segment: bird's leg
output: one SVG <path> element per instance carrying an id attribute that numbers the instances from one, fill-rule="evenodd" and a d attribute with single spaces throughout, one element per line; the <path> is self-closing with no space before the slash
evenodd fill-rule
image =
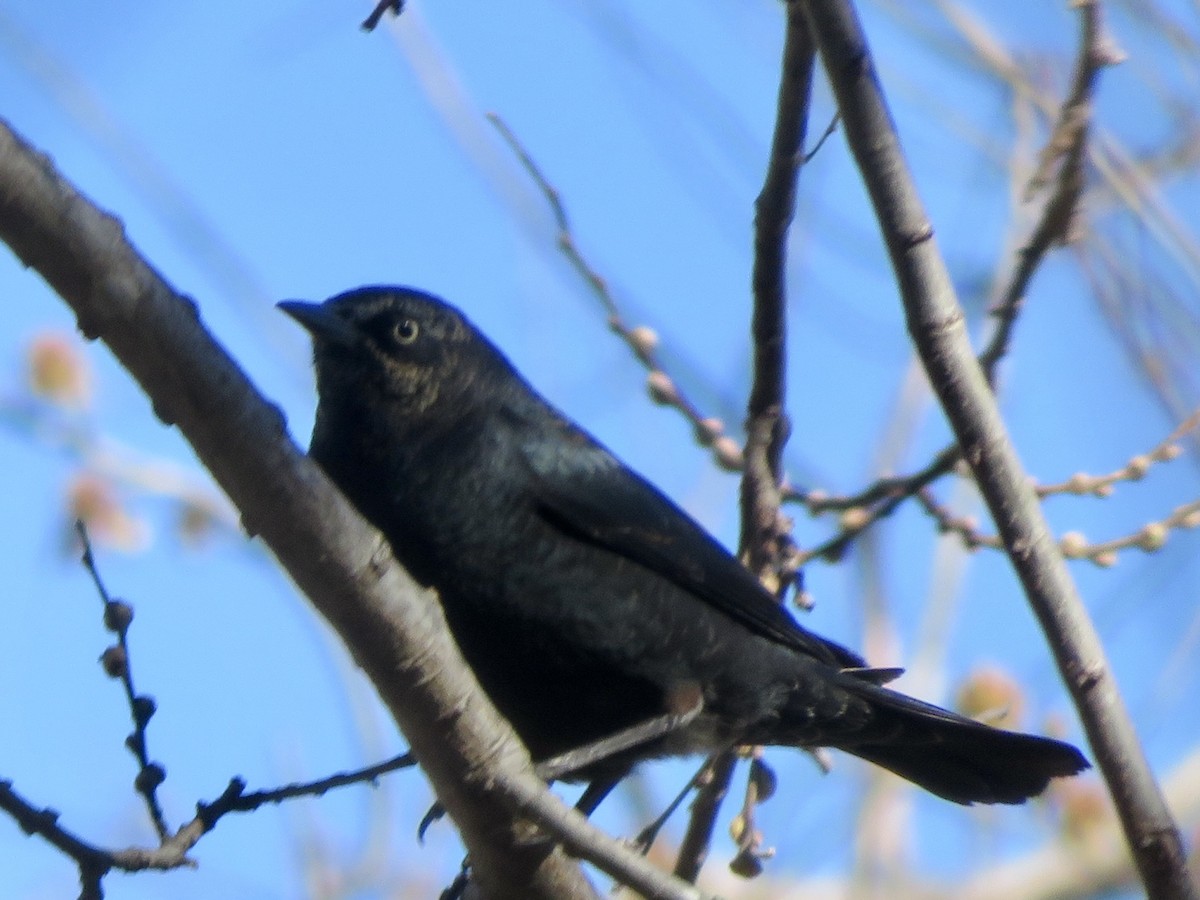
<path id="1" fill-rule="evenodd" d="M 699 785 L 702 778 L 711 766 L 716 756 L 712 755 L 707 758 L 701 766 L 659 817 L 640 831 L 632 844 L 634 850 L 642 855 L 646 855 L 662 829 L 671 816 L 675 813 L 691 791 Z"/>
<path id="2" fill-rule="evenodd" d="M 690 683 L 683 688 L 673 691 L 668 698 L 668 711 L 603 738 L 538 763 L 536 769 L 539 776 L 548 781 L 560 778 L 612 757 L 620 753 L 682 729 L 692 722 L 702 712 L 704 705 L 702 693 L 697 685 Z"/>
<path id="3" fill-rule="evenodd" d="M 689 684 L 672 692 L 668 698 L 668 712 L 637 724 L 609 736 L 541 762 L 535 766 L 536 773 L 548 783 L 647 742 L 674 732 L 690 724 L 703 710 L 703 697 L 698 685 Z M 623 777 L 625 773 L 596 779 L 589 783 L 575 808 L 586 817 L 593 812 Z M 418 839 L 422 841 L 429 826 L 445 814 L 445 808 L 436 801 L 426 813 L 418 828 Z"/>
<path id="4" fill-rule="evenodd" d="M 627 773 L 623 772 L 621 774 L 602 777 L 591 781 L 575 805 L 575 809 L 586 818 L 590 816 L 618 783 L 624 778 Z"/>

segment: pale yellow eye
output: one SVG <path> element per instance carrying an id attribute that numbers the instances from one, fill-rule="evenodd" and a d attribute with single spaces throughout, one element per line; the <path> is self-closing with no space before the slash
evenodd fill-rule
<path id="1" fill-rule="evenodd" d="M 416 340 L 419 334 L 419 325 L 415 320 L 408 318 L 398 320 L 393 326 L 392 333 L 394 339 L 398 344 L 405 345 L 410 345 Z"/>

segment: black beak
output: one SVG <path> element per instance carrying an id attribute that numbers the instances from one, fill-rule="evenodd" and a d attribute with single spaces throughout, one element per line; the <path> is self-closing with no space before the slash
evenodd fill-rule
<path id="1" fill-rule="evenodd" d="M 329 309 L 326 304 L 295 300 L 286 300 L 278 303 L 277 307 L 294 319 L 310 333 L 315 341 L 349 348 L 357 344 L 360 336 L 354 326 Z"/>

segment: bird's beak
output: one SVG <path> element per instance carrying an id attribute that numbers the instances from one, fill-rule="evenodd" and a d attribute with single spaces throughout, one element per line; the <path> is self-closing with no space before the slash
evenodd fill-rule
<path id="1" fill-rule="evenodd" d="M 358 343 L 359 335 L 354 326 L 329 309 L 326 304 L 295 300 L 286 300 L 278 303 L 277 307 L 293 318 L 307 330 L 316 341 L 349 348 Z"/>

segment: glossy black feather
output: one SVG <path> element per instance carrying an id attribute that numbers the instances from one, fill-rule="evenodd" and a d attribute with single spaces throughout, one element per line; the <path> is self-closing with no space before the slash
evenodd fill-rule
<path id="1" fill-rule="evenodd" d="M 722 611 L 756 633 L 839 667 L 865 667 L 860 656 L 803 628 L 765 590 L 752 574 L 661 492 L 619 462 L 613 455 L 575 426 L 559 418 L 549 424 L 543 415 L 511 421 L 521 439 L 522 459 L 532 475 L 530 483 L 538 511 L 566 535 L 595 544 L 643 566 Z M 547 448 L 546 433 L 552 429 L 559 435 L 550 447 L 570 446 L 570 454 Z"/>
<path id="2" fill-rule="evenodd" d="M 449 625 L 481 683 L 539 760 L 568 751 L 664 713 L 681 693 L 701 691 L 704 712 L 685 728 L 580 774 L 618 774 L 643 757 L 706 751 L 739 743 L 836 747 L 866 758 L 954 802 L 1017 803 L 1043 789 L 1051 777 L 1072 775 L 1088 765 L 1076 749 L 1062 742 L 990 728 L 882 687 L 896 671 L 864 669 L 859 656 L 800 627 L 737 561 L 679 508 L 536 394 L 500 353 L 457 310 L 418 290 L 383 287 L 350 291 L 323 304 L 281 304 L 312 333 L 320 399 L 311 453 L 364 515 L 387 536 L 397 556 L 419 580 L 437 588 Z"/>

